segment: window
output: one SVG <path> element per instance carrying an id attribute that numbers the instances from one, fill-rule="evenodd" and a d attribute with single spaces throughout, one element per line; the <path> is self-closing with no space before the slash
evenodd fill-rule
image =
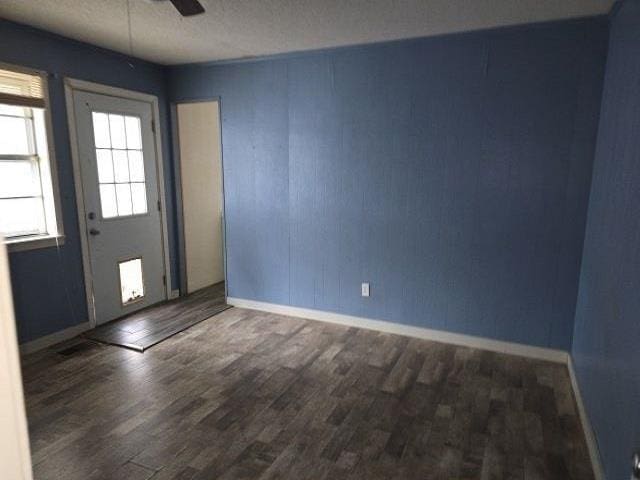
<path id="1" fill-rule="evenodd" d="M 11 244 L 47 239 L 54 239 L 62 233 L 57 218 L 51 162 L 50 164 L 46 116 L 45 79 L 41 74 L 28 73 L 0 68 L 0 234 Z"/>
<path id="2" fill-rule="evenodd" d="M 92 112 L 98 175 L 102 217 L 107 218 L 122 217 L 143 214 L 147 213 L 147 206 L 140 118 L 133 116 L 99 112 Z"/>

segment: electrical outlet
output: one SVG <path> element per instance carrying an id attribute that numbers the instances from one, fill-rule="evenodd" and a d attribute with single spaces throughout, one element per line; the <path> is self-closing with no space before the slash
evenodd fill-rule
<path id="1" fill-rule="evenodd" d="M 366 283 L 362 283 L 361 287 L 361 291 L 362 297 L 369 297 L 370 295 L 370 286 L 368 282 Z"/>

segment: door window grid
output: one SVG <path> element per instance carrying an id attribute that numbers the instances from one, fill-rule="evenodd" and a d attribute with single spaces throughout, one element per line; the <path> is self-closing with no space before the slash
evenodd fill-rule
<path id="1" fill-rule="evenodd" d="M 93 111 L 92 116 L 102 216 L 106 218 L 123 217 L 147 213 L 146 185 L 145 181 L 140 121 L 139 117 Z"/>

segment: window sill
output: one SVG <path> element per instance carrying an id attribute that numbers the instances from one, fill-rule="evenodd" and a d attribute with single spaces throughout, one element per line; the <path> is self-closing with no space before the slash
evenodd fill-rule
<path id="1" fill-rule="evenodd" d="M 65 239 L 64 235 L 48 236 L 43 235 L 17 239 L 5 239 L 4 243 L 10 253 L 53 247 L 64 244 Z"/>

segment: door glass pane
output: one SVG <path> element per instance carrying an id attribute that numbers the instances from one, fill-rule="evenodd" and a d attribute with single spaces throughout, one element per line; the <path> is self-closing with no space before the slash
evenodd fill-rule
<path id="1" fill-rule="evenodd" d="M 113 156 L 115 179 L 115 183 L 124 183 L 129 182 L 129 170 L 128 165 L 127 152 L 122 150 L 113 150 Z"/>
<path id="2" fill-rule="evenodd" d="M 0 197 L 18 197 L 37 196 L 41 195 L 41 188 L 39 174 L 39 170 L 36 161 L 28 160 L 4 160 L 0 162 Z"/>
<path id="3" fill-rule="evenodd" d="M 119 263 L 119 271 L 121 291 L 121 300 L 123 305 L 134 302 L 144 296 L 144 286 L 141 257 Z"/>
<path id="4" fill-rule="evenodd" d="M 126 138 L 125 131 L 124 116 L 115 114 L 109 114 L 109 120 L 111 139 L 111 147 L 115 149 L 126 149 Z"/>
<path id="5" fill-rule="evenodd" d="M 129 164 L 130 182 L 145 182 L 144 171 L 144 166 L 142 152 L 137 150 L 131 150 L 128 152 L 129 160 Z"/>
<path id="6" fill-rule="evenodd" d="M 113 167 L 111 150 L 104 149 L 100 149 L 96 151 L 98 171 L 98 177 L 100 183 L 114 183 L 114 169 Z"/>
<path id="7" fill-rule="evenodd" d="M 142 148 L 141 120 L 137 117 L 111 113 L 91 112 L 94 125 L 96 155 L 99 187 L 103 218 L 120 217 L 147 213 L 147 206 L 144 159 Z"/>
<path id="8" fill-rule="evenodd" d="M 141 150 L 142 148 L 141 136 L 140 119 L 136 117 L 126 116 L 125 118 L 126 126 L 126 130 L 127 148 Z"/>
<path id="9" fill-rule="evenodd" d="M 112 218 L 118 216 L 115 188 L 115 184 L 105 184 L 100 186 L 100 193 L 102 216 L 104 218 Z"/>
<path id="10" fill-rule="evenodd" d="M 147 208 L 145 187 L 145 183 L 131 183 L 132 207 L 134 214 L 142 214 L 147 212 Z"/>
<path id="11" fill-rule="evenodd" d="M 130 215 L 133 213 L 132 208 L 132 204 L 130 186 L 127 182 L 126 184 L 116 184 L 116 194 L 118 210 L 118 216 Z"/>
<path id="12" fill-rule="evenodd" d="M 92 112 L 92 116 L 94 135 L 95 148 L 111 148 L 108 117 L 107 114 L 98 112 Z"/>
<path id="13" fill-rule="evenodd" d="M 8 237 L 22 235 L 45 233 L 45 226 L 44 209 L 42 197 L 36 197 L 32 198 L 0 199 L 0 234 Z"/>

